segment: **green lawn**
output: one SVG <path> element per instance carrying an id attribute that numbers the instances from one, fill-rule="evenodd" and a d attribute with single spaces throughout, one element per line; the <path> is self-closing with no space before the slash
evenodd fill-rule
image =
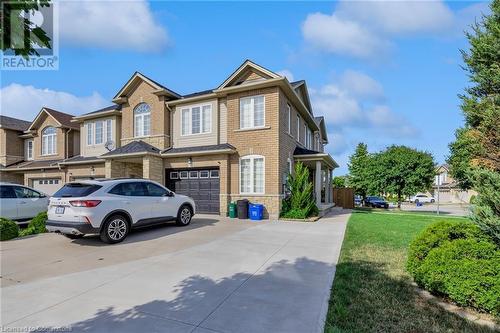
<path id="1" fill-rule="evenodd" d="M 375 213 L 354 211 L 348 223 L 346 233 L 329 303 L 325 332 L 487 332 L 491 331 L 445 311 L 438 306 L 422 299 L 416 294 L 411 283 L 411 278 L 405 269 L 408 244 L 419 231 L 435 221 L 448 218 L 442 217 L 408 214 Z"/>

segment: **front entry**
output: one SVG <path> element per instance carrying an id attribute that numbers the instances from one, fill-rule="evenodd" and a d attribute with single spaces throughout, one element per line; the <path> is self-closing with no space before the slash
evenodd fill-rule
<path id="1" fill-rule="evenodd" d="M 166 187 L 176 193 L 189 196 L 195 201 L 197 213 L 202 213 L 219 214 L 220 190 L 219 168 L 192 168 L 190 169 L 166 169 Z"/>

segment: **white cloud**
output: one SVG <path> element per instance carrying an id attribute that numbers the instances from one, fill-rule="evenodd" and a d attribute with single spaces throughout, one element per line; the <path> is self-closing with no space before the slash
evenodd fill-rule
<path id="1" fill-rule="evenodd" d="M 353 1 L 342 1 L 337 9 L 338 15 L 367 25 L 373 29 L 394 35 L 399 34 L 429 32 L 440 32 L 450 28 L 454 22 L 454 15 L 450 8 L 441 1 L 365 1 L 361 2 Z"/>
<path id="2" fill-rule="evenodd" d="M 389 42 L 380 38 L 358 23 L 358 22 L 338 17 L 335 13 L 331 15 L 327 15 L 320 13 L 308 14 L 308 16 L 302 26 L 302 32 L 305 40 L 314 47 L 318 49 L 337 54 L 345 54 L 363 58 L 368 57 L 375 53 L 383 50 L 389 46 Z"/>
<path id="3" fill-rule="evenodd" d="M 378 99 L 383 98 L 384 94 L 383 88 L 380 83 L 369 76 L 359 71 L 348 70 L 344 72 L 341 78 L 341 84 L 344 89 L 349 91 L 353 96 L 361 98 L 369 98 Z"/>
<path id="4" fill-rule="evenodd" d="M 142 52 L 154 52 L 162 50 L 168 45 L 169 39 L 166 29 L 155 20 L 148 4 L 145 0 L 135 1 L 66 1 L 60 2 L 60 36 L 62 41 L 80 46 L 98 47 L 108 49 L 130 49 Z"/>
<path id="5" fill-rule="evenodd" d="M 289 82 L 293 82 L 294 81 L 294 77 L 293 73 L 289 70 L 288 69 L 284 69 L 275 73 L 279 74 L 277 75 L 283 76 L 287 78 Z"/>
<path id="6" fill-rule="evenodd" d="M 1 100 L 0 102 L 2 114 L 30 121 L 33 120 L 42 107 L 48 107 L 63 112 L 76 115 L 92 111 L 111 104 L 96 92 L 89 96 L 76 96 L 67 92 L 36 88 L 30 85 L 26 86 L 14 83 L 4 87 L 0 91 Z"/>
<path id="7" fill-rule="evenodd" d="M 379 57 L 392 48 L 394 38 L 411 34 L 444 35 L 457 35 L 457 30 L 462 30 L 468 25 L 472 24 L 475 18 L 479 17 L 480 13 L 488 11 L 485 3 L 475 4 L 455 12 L 442 1 L 344 1 L 340 1 L 333 13 L 329 15 L 322 13 L 313 13 L 308 15 L 302 25 L 302 35 L 307 44 L 318 50 L 329 53 L 352 56 L 359 58 L 370 58 Z"/>

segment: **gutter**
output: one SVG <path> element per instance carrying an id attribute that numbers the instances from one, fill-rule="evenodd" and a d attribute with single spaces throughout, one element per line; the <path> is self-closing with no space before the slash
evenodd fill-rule
<path id="1" fill-rule="evenodd" d="M 231 154 L 236 152 L 236 151 L 232 149 L 218 149 L 220 150 L 202 151 L 186 152 L 172 153 L 164 152 L 166 153 L 161 153 L 161 156 L 166 158 L 168 157 L 172 157 L 193 156 L 207 155 L 222 154 L 226 153 Z"/>

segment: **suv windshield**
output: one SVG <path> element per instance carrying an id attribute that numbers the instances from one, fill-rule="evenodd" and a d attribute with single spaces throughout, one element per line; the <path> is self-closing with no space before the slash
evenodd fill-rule
<path id="1" fill-rule="evenodd" d="M 77 183 L 67 183 L 52 196 L 55 197 L 82 197 L 87 196 L 101 188 L 103 186 L 93 184 Z"/>

